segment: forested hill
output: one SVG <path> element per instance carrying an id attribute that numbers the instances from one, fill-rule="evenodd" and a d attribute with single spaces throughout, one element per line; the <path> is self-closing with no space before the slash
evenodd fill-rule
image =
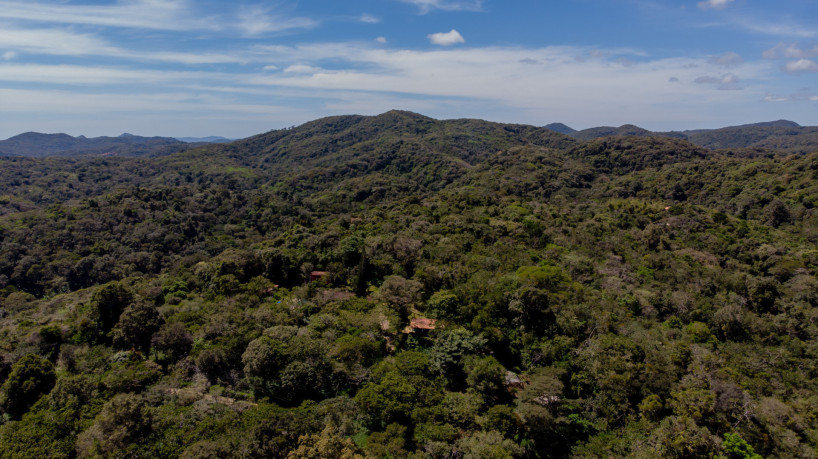
<path id="1" fill-rule="evenodd" d="M 87 138 L 83 136 L 75 137 L 65 134 L 45 134 L 33 132 L 28 132 L 0 141 L 0 156 L 44 157 L 49 156 L 80 156 L 85 155 L 108 156 L 159 156 L 173 153 L 190 148 L 194 145 L 173 138 L 159 137 L 144 137 L 127 134 L 123 134 L 117 137 L 103 137 Z"/>
<path id="2" fill-rule="evenodd" d="M 615 136 L 660 137 L 683 139 L 700 146 L 710 149 L 750 149 L 743 153 L 763 150 L 767 155 L 773 152 L 793 154 L 804 154 L 818 150 L 818 127 L 805 127 L 788 120 L 780 120 L 714 129 L 708 129 L 662 132 L 651 131 L 632 125 L 625 125 L 618 127 L 597 127 L 578 131 L 559 123 L 553 123 L 544 128 L 568 135 L 581 140 L 591 140 L 603 137 Z"/>
<path id="3" fill-rule="evenodd" d="M 0 158 L 0 457 L 603 457 L 815 457 L 818 446 L 818 150 L 791 155 L 770 146 L 765 155 L 708 149 L 679 138 L 616 135 L 584 141 L 543 128 L 468 120 L 441 121 L 395 110 L 376 117 L 337 116 L 228 143 L 205 146 L 161 157 Z"/>

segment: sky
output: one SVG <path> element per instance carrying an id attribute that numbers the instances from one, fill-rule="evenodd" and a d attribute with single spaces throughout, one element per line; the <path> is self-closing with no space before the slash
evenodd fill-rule
<path id="1" fill-rule="evenodd" d="M 215 1 L 211 0 L 0 0 L 0 140 L 28 131 L 93 136 L 121 134 L 240 138 L 333 115 L 350 114 L 375 115 L 393 109 L 409 110 L 439 119 L 468 118 L 537 125 L 562 122 L 576 129 L 632 123 L 651 130 L 711 128 L 787 118 L 803 125 L 818 125 L 818 0 L 266 0 Z"/>

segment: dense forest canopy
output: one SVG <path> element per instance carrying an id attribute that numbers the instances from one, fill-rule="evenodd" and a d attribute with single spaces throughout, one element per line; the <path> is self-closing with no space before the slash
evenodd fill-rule
<path id="1" fill-rule="evenodd" d="M 159 157 L 0 158 L 0 457 L 534 457 L 816 457 L 818 439 L 818 148 L 796 153 L 778 143 L 735 145 L 717 151 L 669 136 L 612 136 L 582 140 L 541 128 L 470 120 L 441 121 L 395 110 L 376 117 L 338 116 L 225 144 L 211 145 Z"/>

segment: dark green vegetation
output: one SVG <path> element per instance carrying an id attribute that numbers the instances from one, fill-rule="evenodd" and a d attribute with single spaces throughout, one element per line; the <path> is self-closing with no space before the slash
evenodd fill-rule
<path id="1" fill-rule="evenodd" d="M 581 140 L 591 140 L 603 137 L 612 136 L 662 137 L 683 139 L 700 146 L 710 149 L 746 149 L 738 154 L 769 154 L 774 152 L 796 154 L 807 154 L 818 150 L 818 127 L 803 127 L 791 121 L 779 120 L 780 121 L 758 123 L 724 128 L 665 132 L 654 132 L 632 125 L 625 125 L 618 127 L 598 127 L 577 131 L 560 123 L 555 123 L 545 126 L 546 129 L 571 136 Z"/>
<path id="2" fill-rule="evenodd" d="M 0 156 L 44 157 L 49 156 L 77 156 L 81 155 L 112 156 L 159 156 L 173 153 L 189 149 L 192 145 L 174 138 L 158 137 L 143 137 L 126 134 L 116 137 L 105 137 L 87 138 L 83 136 L 75 137 L 65 134 L 45 134 L 29 132 L 0 141 Z"/>
<path id="3" fill-rule="evenodd" d="M 677 138 L 610 137 L 584 142 L 539 128 L 469 120 L 437 121 L 401 111 L 374 117 L 334 117 L 236 142 L 155 158 L 0 159 L 0 408 L 0 454 L 4 457 L 451 457 L 496 458 L 511 457 L 815 457 L 818 446 L 818 154 L 737 155 L 730 151 L 710 151 Z M 411 318 L 437 318 L 436 329 L 424 334 L 403 333 Z"/>

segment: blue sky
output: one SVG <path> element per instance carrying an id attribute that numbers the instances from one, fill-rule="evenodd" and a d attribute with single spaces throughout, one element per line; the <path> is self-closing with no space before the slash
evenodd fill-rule
<path id="1" fill-rule="evenodd" d="M 784 118 L 806 125 L 818 125 L 818 2 L 811 0 L 551 0 L 303 0 L 299 1 L 123 0 L 0 0 L 0 139 L 28 131 L 114 136 L 126 131 L 139 135 L 243 137 L 335 114 L 378 114 L 393 108 L 414 111 L 437 118 L 474 118 L 539 125 L 561 121 L 575 128 L 632 123 L 653 130 L 709 128 Z"/>

